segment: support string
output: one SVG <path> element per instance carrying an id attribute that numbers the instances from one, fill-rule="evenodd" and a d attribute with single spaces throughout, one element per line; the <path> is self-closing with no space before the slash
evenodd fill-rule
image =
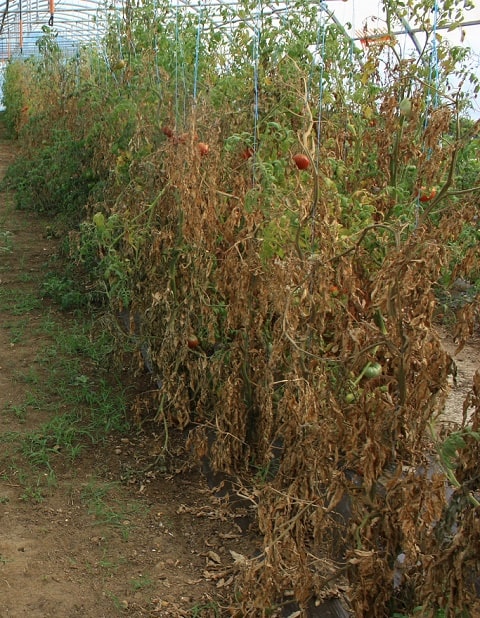
<path id="1" fill-rule="evenodd" d="M 193 98 L 194 106 L 196 105 L 197 97 L 198 78 L 200 49 L 201 37 L 203 29 L 203 5 L 199 12 L 197 28 L 196 42 L 195 51 L 194 74 L 193 89 Z"/>
<path id="2" fill-rule="evenodd" d="M 258 145 L 258 131 L 259 109 L 259 68 L 260 52 L 261 30 L 261 15 L 262 13 L 261 4 L 258 4 L 255 16 L 252 53 L 253 57 L 254 79 L 254 108 L 253 112 L 254 116 L 253 123 L 254 121 L 253 148 L 253 176 L 252 180 L 254 186 L 255 184 L 256 160 L 256 156 Z"/>

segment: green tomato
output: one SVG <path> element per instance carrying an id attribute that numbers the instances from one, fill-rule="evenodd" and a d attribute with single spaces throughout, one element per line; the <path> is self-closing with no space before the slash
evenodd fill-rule
<path id="1" fill-rule="evenodd" d="M 382 367 L 380 363 L 375 362 L 373 363 L 369 363 L 366 367 L 363 372 L 363 376 L 368 379 L 375 378 L 381 375 L 382 371 Z"/>
<path id="2" fill-rule="evenodd" d="M 400 102 L 399 106 L 399 110 L 401 115 L 407 118 L 410 118 L 412 114 L 412 103 L 410 99 L 409 98 L 405 98 Z"/>
<path id="3" fill-rule="evenodd" d="M 103 214 L 104 213 L 98 212 L 94 214 L 93 218 L 93 222 L 98 229 L 104 229 L 105 227 L 105 218 Z"/>

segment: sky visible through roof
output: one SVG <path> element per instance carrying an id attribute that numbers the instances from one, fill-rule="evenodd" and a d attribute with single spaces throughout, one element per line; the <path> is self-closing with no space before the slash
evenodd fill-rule
<path id="1" fill-rule="evenodd" d="M 107 5 L 101 0 L 0 0 L 0 63 L 6 63 L 11 56 L 20 54 L 27 56 L 37 52 L 36 40 L 42 35 L 42 28 L 51 24 L 58 32 L 58 42 L 66 54 L 74 54 L 79 44 L 88 41 L 101 39 L 101 19 L 96 21 L 95 17 L 102 13 Z M 326 13 L 331 13 L 335 21 L 342 25 L 346 33 L 360 45 L 359 37 L 366 28 L 368 32 L 381 31 L 385 26 L 385 16 L 382 2 L 377 0 L 329 0 L 317 3 L 324 8 Z M 465 24 L 449 32 L 445 30 L 439 31 L 440 35 L 447 38 L 453 45 L 467 45 L 480 58 L 480 5 L 464 13 Z M 179 6 L 198 10 L 203 6 L 236 6 L 235 0 L 172 0 L 172 10 Z M 406 52 L 415 51 L 412 39 L 406 35 L 398 35 L 398 41 Z M 277 10 L 283 5 L 275 1 L 270 2 L 263 0 L 262 5 L 267 7 L 270 3 Z M 421 46 L 425 38 L 424 34 L 418 32 L 417 36 Z M 474 105 L 476 115 L 480 115 L 480 105 L 477 101 Z M 109 4 L 122 5 L 121 1 L 112 0 Z M 480 59 L 477 63 L 477 73 L 480 63 Z M 288 6 L 288 0 L 284 4 Z"/>
<path id="2" fill-rule="evenodd" d="M 382 2 L 374 0 L 352 0 L 340 1 L 325 2 L 334 13 L 339 22 L 344 25 L 346 32 L 353 38 L 358 37 L 365 27 L 370 31 L 377 29 L 381 30 L 385 25 L 385 15 Z M 442 29 L 437 33 L 448 40 L 450 44 L 466 46 L 470 48 L 474 57 L 473 63 L 477 76 L 480 77 L 480 2 L 474 2 L 474 8 L 464 12 L 464 22 L 461 26 L 450 31 Z M 414 46 L 410 38 L 406 34 L 398 38 L 406 53 L 414 50 Z M 480 118 L 480 101 L 472 99 L 473 110 L 470 115 L 475 118 Z M 425 41 L 425 35 L 417 34 L 421 44 Z"/>
<path id="3" fill-rule="evenodd" d="M 25 34 L 33 30 L 41 30 L 42 25 L 47 25 L 52 15 L 54 25 L 61 29 L 67 29 L 81 40 L 92 36 L 93 24 L 92 17 L 105 9 L 106 4 L 101 0 L 0 0 L 0 18 L 2 22 L 0 28 L 0 39 L 18 36 L 18 22 L 22 21 Z M 384 20 L 383 3 L 377 0 L 328 0 L 317 3 L 323 5 L 334 14 L 340 23 L 344 25 L 347 33 L 354 38 L 367 22 L 370 27 L 376 23 L 380 27 Z M 464 35 L 459 28 L 446 36 L 456 44 L 463 43 L 480 51 L 480 7 L 465 11 L 466 22 L 479 22 L 464 28 Z M 235 0 L 172 0 L 172 10 L 177 5 L 201 8 L 203 6 L 224 5 L 235 6 Z M 274 0 L 271 4 L 277 9 L 282 5 Z M 263 0 L 262 5 L 267 6 L 270 2 Z M 109 3 L 121 5 L 121 1 Z"/>

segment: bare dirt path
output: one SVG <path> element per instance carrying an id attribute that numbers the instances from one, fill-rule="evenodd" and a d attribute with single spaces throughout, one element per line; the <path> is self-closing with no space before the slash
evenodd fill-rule
<path id="1" fill-rule="evenodd" d="M 463 423 L 463 404 L 468 394 L 472 387 L 474 374 L 480 370 L 480 333 L 475 333 L 463 348 L 457 353 L 457 346 L 452 336 L 447 330 L 443 329 L 440 331 L 443 345 L 451 356 L 455 363 L 456 369 L 456 376 L 450 387 L 449 393 L 444 413 L 441 418 L 443 422 L 450 424 L 454 427 Z M 466 409 L 466 421 L 468 422 L 472 410 Z"/>
<path id="2" fill-rule="evenodd" d="M 231 595 L 235 577 L 233 552 L 250 551 L 255 538 L 242 533 L 232 517 L 213 499 L 203 476 L 196 470 L 181 474 L 161 471 L 152 466 L 146 474 L 137 472 L 150 462 L 158 446 L 154 438 L 148 438 L 137 431 L 109 437 L 105 443 L 87 446 L 75 459 L 66 457 L 55 444 L 47 447 L 53 464 L 30 463 L 41 456 L 42 424 L 69 409 L 51 405 L 39 396 L 43 384 L 52 380 L 52 367 L 47 358 L 53 344 L 52 334 L 60 327 L 68 332 L 70 316 L 60 313 L 41 295 L 41 284 L 58 243 L 45 235 L 45 221 L 14 209 L 9 195 L 0 194 L 0 618 L 95 617 L 123 616 L 220 616 L 221 598 Z M 0 178 L 14 155 L 13 144 L 0 138 Z M 86 382 L 90 367 L 83 368 L 78 383 Z"/>

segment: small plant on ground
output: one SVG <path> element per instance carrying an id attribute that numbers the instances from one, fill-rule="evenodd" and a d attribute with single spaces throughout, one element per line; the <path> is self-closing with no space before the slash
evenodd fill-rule
<path id="1" fill-rule="evenodd" d="M 12 251 L 13 245 L 13 237 L 12 233 L 6 230 L 0 230 L 0 253 L 8 253 Z"/>
<path id="2" fill-rule="evenodd" d="M 131 580 L 130 584 L 133 591 L 137 591 L 145 589 L 150 587 L 153 585 L 154 581 L 151 576 L 147 575 L 141 575 Z"/>
<path id="3" fill-rule="evenodd" d="M 132 519 L 135 516 L 145 511 L 145 506 L 139 502 L 137 503 L 126 503 L 122 500 L 118 499 L 113 495 L 117 487 L 114 483 L 101 483 L 93 479 L 82 491 L 82 499 L 88 507 L 89 513 L 95 517 L 96 525 L 103 525 L 110 526 L 119 530 L 123 539 L 127 540 L 130 534 L 130 530 L 133 524 Z"/>

